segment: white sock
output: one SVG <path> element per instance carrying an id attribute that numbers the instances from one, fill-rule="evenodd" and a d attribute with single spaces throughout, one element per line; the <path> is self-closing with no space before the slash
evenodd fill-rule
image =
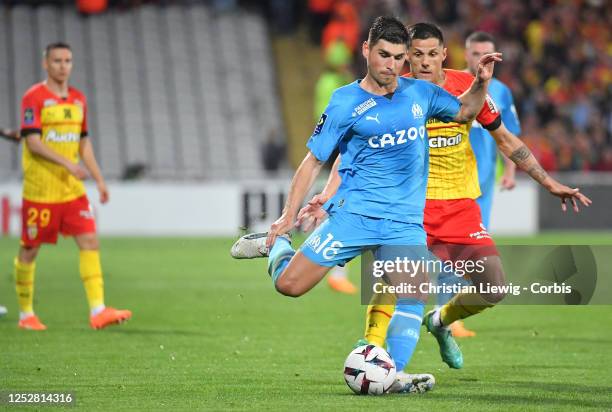
<path id="1" fill-rule="evenodd" d="M 90 316 L 94 316 L 98 314 L 104 310 L 106 308 L 105 305 L 100 305 L 93 308 L 92 308 L 90 312 Z"/>
<path id="2" fill-rule="evenodd" d="M 432 322 L 434 326 L 439 328 L 441 327 L 445 327 L 442 324 L 440 316 L 440 310 L 437 310 L 433 313 L 432 318 Z"/>
<path id="3" fill-rule="evenodd" d="M 19 315 L 19 319 L 22 320 L 34 315 L 34 312 L 22 312 L 20 311 Z"/>

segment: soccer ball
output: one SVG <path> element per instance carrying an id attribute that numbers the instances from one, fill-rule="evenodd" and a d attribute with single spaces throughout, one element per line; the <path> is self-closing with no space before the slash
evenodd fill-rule
<path id="1" fill-rule="evenodd" d="M 349 354 L 345 362 L 344 369 L 344 377 L 347 384 L 356 394 L 381 395 L 387 392 L 396 379 L 396 369 L 394 361 L 391 357 L 383 348 L 373 345 L 364 345 L 356 348 Z"/>

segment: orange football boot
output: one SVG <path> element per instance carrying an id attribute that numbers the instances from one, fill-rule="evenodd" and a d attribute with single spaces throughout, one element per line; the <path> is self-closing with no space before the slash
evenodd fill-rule
<path id="1" fill-rule="evenodd" d="M 460 320 L 453 322 L 450 326 L 451 333 L 453 337 L 460 338 L 472 337 L 476 336 L 476 332 L 473 331 L 466 328 L 464 324 L 461 320 Z"/>
<path id="2" fill-rule="evenodd" d="M 330 288 L 338 292 L 346 294 L 353 294 L 357 293 L 357 289 L 355 285 L 351 281 L 345 277 L 340 277 L 328 276 L 327 281 L 328 279 L 328 284 Z"/>
<path id="3" fill-rule="evenodd" d="M 118 310 L 111 307 L 107 307 L 99 313 L 90 317 L 90 326 L 94 329 L 101 329 L 106 327 L 110 325 L 123 323 L 131 318 L 132 312 L 128 310 Z"/>
<path id="4" fill-rule="evenodd" d="M 45 330 L 48 328 L 43 324 L 42 324 L 39 318 L 35 315 L 32 315 L 20 320 L 18 323 L 18 327 L 22 329 L 29 330 L 36 330 L 38 331 Z"/>

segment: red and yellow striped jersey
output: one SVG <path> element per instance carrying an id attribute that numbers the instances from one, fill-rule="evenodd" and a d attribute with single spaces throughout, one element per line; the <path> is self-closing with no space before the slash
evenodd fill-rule
<path id="1" fill-rule="evenodd" d="M 31 87 L 24 95 L 22 100 L 21 133 L 22 138 L 34 133 L 40 134 L 42 143 L 75 163 L 79 163 L 79 150 L 80 138 L 87 136 L 87 109 L 85 96 L 75 88 L 70 87 L 68 96 L 64 98 L 57 96 L 43 83 L 38 83 Z M 22 162 L 24 178 L 23 189 L 23 198 L 31 201 L 47 203 L 57 203 L 71 201 L 85 194 L 85 189 L 83 183 L 72 175 L 62 166 L 31 153 L 24 143 Z"/>
<path id="2" fill-rule="evenodd" d="M 429 156 L 430 160 L 427 192 L 426 199 L 457 199 L 468 198 L 475 199 L 481 195 L 479 184 L 476 160 L 470 144 L 469 135 L 471 124 L 444 123 L 436 119 L 429 119 L 426 124 L 429 142 Z M 442 87 L 451 94 L 458 96 L 462 94 L 470 88 L 474 78 L 471 74 L 456 70 L 444 69 L 446 78 Z M 497 128 L 501 122 L 501 118 L 491 98 L 488 96 L 476 120 L 485 128 L 493 130 Z"/>

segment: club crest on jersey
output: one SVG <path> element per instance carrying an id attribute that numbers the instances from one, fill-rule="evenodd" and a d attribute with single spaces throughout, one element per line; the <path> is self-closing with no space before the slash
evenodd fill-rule
<path id="1" fill-rule="evenodd" d="M 37 226 L 33 225 L 27 227 L 27 235 L 30 240 L 35 240 L 38 234 L 38 230 Z"/>
<path id="2" fill-rule="evenodd" d="M 414 103 L 412 106 L 412 112 L 414 119 L 422 119 L 423 117 L 423 110 L 421 106 L 417 103 Z"/>
<path id="3" fill-rule="evenodd" d="M 32 108 L 26 108 L 24 112 L 24 124 L 26 125 L 30 125 L 34 123 L 34 112 Z"/>
<path id="4" fill-rule="evenodd" d="M 369 98 L 369 99 L 365 101 L 356 107 L 354 109 L 354 114 L 357 115 L 361 115 L 373 107 L 377 105 L 376 101 L 372 98 Z"/>
<path id="5" fill-rule="evenodd" d="M 314 130 L 314 135 L 318 135 L 321 132 L 324 125 L 328 116 L 326 115 L 328 114 L 323 113 L 318 121 Z"/>

